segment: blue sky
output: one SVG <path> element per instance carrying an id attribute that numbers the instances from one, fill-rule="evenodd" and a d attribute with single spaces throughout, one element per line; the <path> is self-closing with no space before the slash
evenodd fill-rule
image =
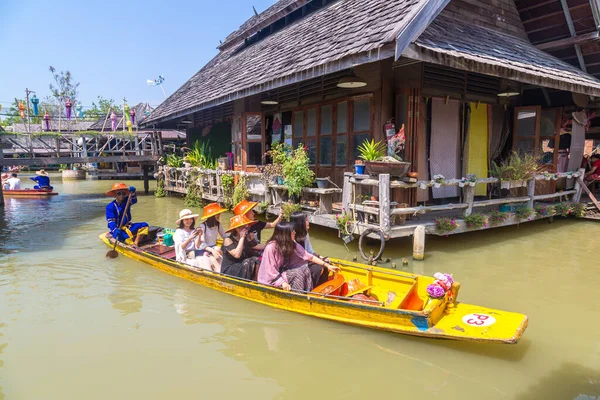
<path id="1" fill-rule="evenodd" d="M 253 15 L 252 5 L 261 13 L 276 0 L 172 0 L 120 1 L 28 0 L 18 1 L 2 0 L 0 4 L 0 102 L 5 113 L 14 97 L 24 97 L 25 87 L 35 91 L 40 99 L 50 94 L 48 87 L 53 78 L 47 68 L 51 65 L 58 70 L 69 70 L 80 84 L 80 100 L 85 109 L 98 95 L 120 101 L 125 96 L 131 105 L 146 101 L 155 106 L 161 103 L 164 97 L 160 88 L 147 86 L 146 79 L 156 79 L 160 73 L 165 77 L 164 88 L 168 97 L 216 54 L 218 43 Z"/>

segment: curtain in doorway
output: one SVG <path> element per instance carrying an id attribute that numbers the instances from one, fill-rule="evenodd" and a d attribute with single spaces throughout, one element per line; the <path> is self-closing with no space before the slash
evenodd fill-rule
<path id="1" fill-rule="evenodd" d="M 469 103 L 470 109 L 469 124 L 465 147 L 466 174 L 474 174 L 479 178 L 484 178 L 488 176 L 488 120 L 488 106 L 485 104 Z M 475 195 L 484 197 L 487 193 L 487 185 L 483 184 L 477 184 L 475 190 Z"/>
<path id="2" fill-rule="evenodd" d="M 460 103 L 456 100 L 450 100 L 446 103 L 446 99 L 432 98 L 431 121 L 430 156 L 429 160 L 430 166 L 430 176 L 441 174 L 447 179 L 460 178 Z M 433 188 L 432 191 L 434 199 L 438 199 L 452 197 L 458 197 L 458 188 L 455 186 L 444 186 L 440 188 Z"/>

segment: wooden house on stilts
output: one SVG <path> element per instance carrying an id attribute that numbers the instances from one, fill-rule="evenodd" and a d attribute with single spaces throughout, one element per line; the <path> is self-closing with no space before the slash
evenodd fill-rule
<path id="1" fill-rule="evenodd" d="M 388 237 L 434 234 L 460 233 L 470 229 L 463 223 L 453 232 L 439 232 L 433 218 L 443 216 L 462 217 L 508 205 L 520 204 L 532 209 L 537 203 L 566 199 L 579 200 L 581 193 L 581 162 L 589 111 L 600 104 L 594 102 L 600 95 L 600 48 L 597 44 L 600 14 L 595 0 L 281 0 L 262 13 L 251 18 L 219 44 L 219 54 L 157 108 L 142 124 L 149 129 L 170 129 L 186 126 L 188 144 L 209 138 L 215 154 L 232 153 L 234 171 L 254 172 L 265 162 L 264 153 L 278 140 L 305 146 L 317 177 L 328 177 L 344 191 L 329 193 L 314 191 L 327 204 L 311 214 L 312 222 L 336 228 L 333 203 L 339 202 L 358 215 L 356 234 L 373 228 Z M 354 174 L 354 163 L 358 156 L 357 147 L 366 139 L 384 140 L 392 122 L 396 132 L 404 125 L 405 145 L 399 156 L 410 163 L 415 180 L 397 179 L 386 174 L 368 177 Z M 507 157 L 512 150 L 533 154 L 544 164 L 544 172 L 524 183 L 525 188 L 502 192 L 498 179 L 489 176 L 492 163 Z M 270 196 L 267 182 L 264 189 L 276 212 L 280 196 Z M 561 133 L 571 132 L 571 144 L 563 150 Z M 515 214 L 496 226 L 522 222 Z M 470 174 L 476 181 L 473 187 L 462 178 Z M 529 219 L 548 217 L 540 214 Z"/>

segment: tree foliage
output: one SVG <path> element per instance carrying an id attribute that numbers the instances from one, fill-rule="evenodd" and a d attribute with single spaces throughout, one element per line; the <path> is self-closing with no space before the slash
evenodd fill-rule
<path id="1" fill-rule="evenodd" d="M 64 103 L 68 98 L 75 105 L 77 100 L 79 83 L 75 82 L 70 71 L 62 71 L 58 72 L 52 65 L 48 68 L 54 79 L 55 83 L 50 83 L 49 87 L 52 95 L 60 105 L 61 113 L 63 108 Z"/>
<path id="2" fill-rule="evenodd" d="M 106 99 L 101 96 L 97 96 L 98 102 L 93 101 L 90 109 L 85 111 L 85 116 L 92 118 L 98 118 L 105 117 L 111 109 L 117 112 L 121 109 L 119 105 L 112 99 Z"/>

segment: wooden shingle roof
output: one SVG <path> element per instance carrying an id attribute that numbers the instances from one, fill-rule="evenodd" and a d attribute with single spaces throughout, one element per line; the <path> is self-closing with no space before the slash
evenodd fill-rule
<path id="1" fill-rule="evenodd" d="M 157 123 L 239 98 L 351 67 L 355 65 L 392 57 L 394 53 L 393 43 L 397 33 L 401 31 L 413 16 L 411 12 L 430 0 L 340 0 L 324 7 L 256 43 L 246 47 L 244 41 L 222 51 L 156 109 L 144 123 Z"/>
<path id="2" fill-rule="evenodd" d="M 483 74 L 502 77 L 533 85 L 586 94 L 593 96 L 600 96 L 600 81 L 577 68 L 552 56 L 536 47 L 526 40 L 490 29 L 473 25 L 466 21 L 449 18 L 443 11 L 404 54 L 407 57 Z"/>

